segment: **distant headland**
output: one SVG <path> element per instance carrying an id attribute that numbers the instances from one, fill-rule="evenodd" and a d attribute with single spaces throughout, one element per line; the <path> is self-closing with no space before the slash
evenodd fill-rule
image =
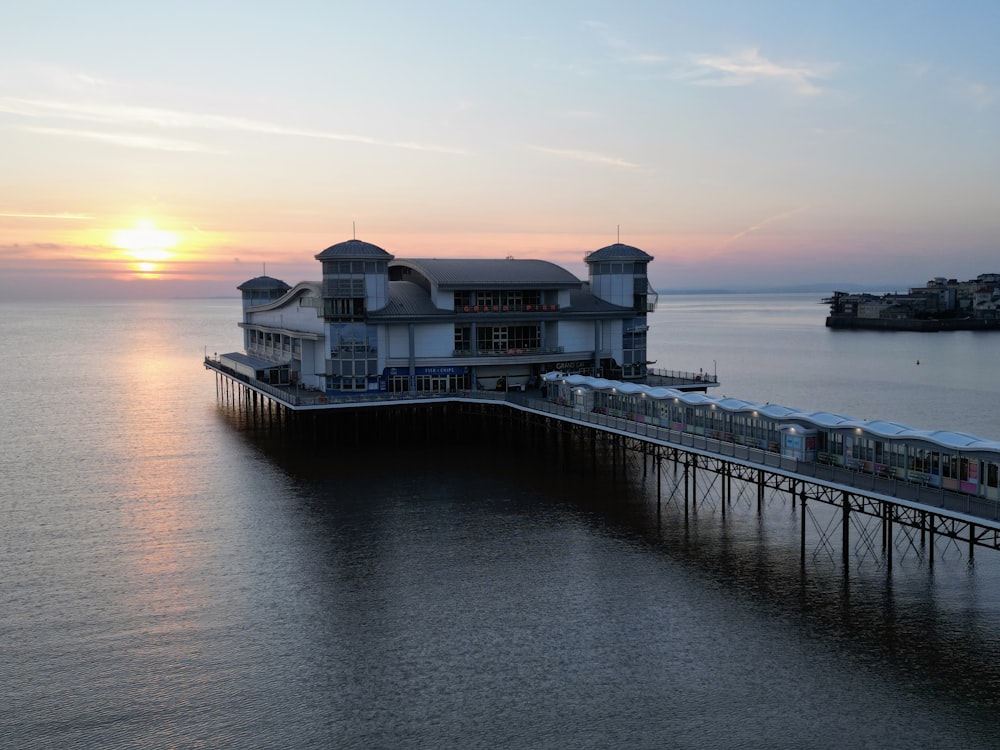
<path id="1" fill-rule="evenodd" d="M 879 295 L 838 291 L 824 301 L 830 305 L 830 314 L 826 320 L 826 326 L 832 328 L 920 331 L 985 330 L 1000 330 L 1000 274 L 986 273 L 966 282 L 938 277 L 929 281 L 922 287 L 912 287 L 907 294 L 893 293 Z"/>

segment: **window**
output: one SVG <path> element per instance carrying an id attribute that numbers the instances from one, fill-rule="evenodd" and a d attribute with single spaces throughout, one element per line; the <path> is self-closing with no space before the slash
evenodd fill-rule
<path id="1" fill-rule="evenodd" d="M 346 377 L 332 376 L 327 378 L 327 388 L 331 390 L 342 391 L 363 391 L 367 390 L 367 379 L 363 377 Z"/>
<path id="2" fill-rule="evenodd" d="M 479 353 L 498 352 L 507 352 L 524 353 L 525 351 L 538 349 L 540 345 L 540 325 L 523 325 L 521 326 L 478 326 L 477 331 L 477 345 Z"/>
<path id="3" fill-rule="evenodd" d="M 332 318 L 363 318 L 365 314 L 365 301 L 363 297 L 351 298 L 334 298 L 325 299 L 325 305 L 324 316 Z"/>
<path id="4" fill-rule="evenodd" d="M 460 290 L 455 292 L 454 301 L 456 311 L 465 311 L 465 307 L 469 307 L 471 311 L 481 312 L 486 311 L 506 312 L 517 311 L 532 311 L 542 304 L 542 296 L 540 291 L 520 290 Z"/>
<path id="5" fill-rule="evenodd" d="M 624 375 L 629 376 L 635 376 L 640 377 L 646 374 L 647 344 L 646 324 L 644 319 L 638 318 L 626 322 L 626 328 L 623 338 L 623 353 Z"/>
<path id="6" fill-rule="evenodd" d="M 335 323 L 331 325 L 330 338 L 332 345 L 330 356 L 331 373 L 347 376 L 360 376 L 375 375 L 377 371 L 377 336 L 374 329 L 360 323 Z"/>
<path id="7" fill-rule="evenodd" d="M 328 278 L 324 278 L 323 287 L 323 291 L 324 297 L 365 297 L 365 285 L 363 279 L 339 278 Z"/>
<path id="8" fill-rule="evenodd" d="M 874 453 L 872 440 L 865 438 L 858 438 L 855 440 L 854 453 L 854 458 L 863 461 L 872 461 Z"/>
<path id="9" fill-rule="evenodd" d="M 906 456 L 907 446 L 894 442 L 889 445 L 890 450 L 888 463 L 892 466 L 898 468 L 905 468 L 906 464 Z"/>
<path id="10" fill-rule="evenodd" d="M 843 435 L 839 433 L 828 433 L 828 453 L 835 456 L 842 457 L 844 454 L 844 442 Z"/>

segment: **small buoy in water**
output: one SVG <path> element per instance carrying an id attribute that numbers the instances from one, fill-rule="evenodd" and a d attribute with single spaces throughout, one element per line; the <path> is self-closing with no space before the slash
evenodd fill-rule
<path id="1" fill-rule="evenodd" d="M 920 365 L 920 360 L 918 360 L 920 359 L 916 360 L 916 365 Z"/>

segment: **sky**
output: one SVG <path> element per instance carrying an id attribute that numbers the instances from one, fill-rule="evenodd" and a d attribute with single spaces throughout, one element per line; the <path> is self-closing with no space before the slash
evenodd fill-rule
<path id="1" fill-rule="evenodd" d="M 292 284 L 322 275 L 316 253 L 355 236 L 400 257 L 504 257 L 549 259 L 586 278 L 585 254 L 620 240 L 654 255 L 649 277 L 658 289 L 753 289 L 792 285 L 879 285 L 899 291 L 937 276 L 965 279 L 1000 270 L 1000 3 L 896 1 L 508 2 L 173 1 L 169 3 L 34 0 L 5 6 L 0 32 L 0 299 L 234 295 L 237 284 L 264 273 Z"/>

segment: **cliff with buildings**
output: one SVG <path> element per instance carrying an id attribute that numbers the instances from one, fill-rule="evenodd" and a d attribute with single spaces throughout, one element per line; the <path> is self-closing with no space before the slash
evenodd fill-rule
<path id="1" fill-rule="evenodd" d="M 824 301 L 830 305 L 830 314 L 826 320 L 826 326 L 832 328 L 922 331 L 980 330 L 1000 330 L 1000 274 L 979 274 L 974 280 L 962 281 L 941 277 L 931 280 L 923 287 L 912 287 L 907 294 L 893 293 L 878 295 L 835 291 L 832 296 Z"/>

